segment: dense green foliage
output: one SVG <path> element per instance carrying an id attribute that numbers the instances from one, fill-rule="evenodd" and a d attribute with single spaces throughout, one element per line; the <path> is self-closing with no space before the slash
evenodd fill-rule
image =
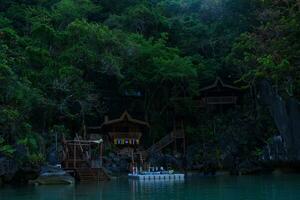
<path id="1" fill-rule="evenodd" d="M 152 133 L 165 134 L 172 121 L 168 113 L 168 107 L 174 104 L 172 98 L 185 94 L 192 96 L 197 94 L 200 87 L 212 82 L 218 75 L 228 82 L 234 82 L 252 91 L 258 78 L 270 78 L 284 95 L 299 96 L 300 23 L 299 4 L 296 0 L 279 1 L 263 0 L 89 0 L 2 0 L 0 5 L 0 151 L 10 155 L 15 152 L 10 145 L 23 144 L 27 147 L 29 160 L 42 160 L 43 140 L 52 141 L 56 131 L 73 134 L 82 132 L 86 124 L 94 125 L 103 118 L 103 113 L 107 111 L 108 98 L 121 98 L 125 91 L 142 91 L 144 98 L 142 108 L 148 121 L 152 124 Z M 241 153 L 257 152 L 266 139 L 275 132 L 266 111 L 257 107 L 253 93 L 246 94 L 245 106 L 236 111 L 216 115 L 212 114 L 208 117 L 193 111 L 189 102 L 184 102 L 181 107 L 187 119 L 186 127 L 189 137 L 196 138 L 194 142 L 214 144 L 213 151 L 216 156 L 225 136 Z M 267 122 L 270 128 L 264 127 Z"/>

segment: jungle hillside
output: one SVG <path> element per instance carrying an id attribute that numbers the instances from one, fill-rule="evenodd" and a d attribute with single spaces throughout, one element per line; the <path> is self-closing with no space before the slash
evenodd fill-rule
<path id="1" fill-rule="evenodd" d="M 300 159 L 300 108 L 299 104 L 300 94 L 300 2 L 296 0 L 0 0 L 0 166 L 3 159 L 13 160 L 19 171 L 38 168 L 46 163 L 53 162 L 53 153 L 62 137 L 73 138 L 77 135 L 83 136 L 90 133 L 89 127 L 99 126 L 107 114 L 112 118 L 119 117 L 125 109 L 135 118 L 147 121 L 150 125 L 145 146 L 150 145 L 170 132 L 178 119 L 183 121 L 182 125 L 186 135 L 186 154 L 182 161 L 184 168 L 208 171 L 227 169 L 234 174 L 243 173 L 252 173 L 266 165 L 270 167 L 275 163 L 297 163 Z M 213 84 L 217 80 L 240 89 L 238 105 L 204 109 L 199 109 L 195 100 L 201 93 L 201 89 Z M 171 155 L 171 148 L 164 153 Z"/>

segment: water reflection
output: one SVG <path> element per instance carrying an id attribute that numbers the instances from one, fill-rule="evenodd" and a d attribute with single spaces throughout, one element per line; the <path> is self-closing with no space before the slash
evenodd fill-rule
<path id="1" fill-rule="evenodd" d="M 108 182 L 94 183 L 84 183 L 71 186 L 70 185 L 27 187 L 12 187 L 0 188 L 0 200 L 193 200 L 197 199 L 214 200 L 242 200 L 296 200 L 300 199 L 300 175 L 288 175 L 286 176 L 263 176 L 229 177 L 200 177 L 184 180 L 149 180 L 145 181 L 122 179 L 113 180 Z"/>
<path id="2" fill-rule="evenodd" d="M 165 194 L 175 194 L 180 191 L 180 188 L 183 189 L 185 181 L 183 180 L 139 180 L 129 179 L 128 181 L 130 188 L 131 198 L 129 198 L 133 200 L 142 199 L 148 200 L 146 199 L 158 199 L 159 195 L 164 195 L 159 198 L 166 199 L 164 198 Z"/>
<path id="3" fill-rule="evenodd" d="M 168 190 L 170 191 L 174 190 L 175 186 L 177 188 L 180 184 L 184 184 L 184 180 L 140 180 L 128 179 L 130 187 L 132 193 L 137 193 L 150 192 L 148 191 L 155 192 L 160 192 L 167 189 Z"/>

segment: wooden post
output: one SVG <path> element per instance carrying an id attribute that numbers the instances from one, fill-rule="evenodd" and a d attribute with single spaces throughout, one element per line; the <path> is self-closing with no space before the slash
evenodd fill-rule
<path id="1" fill-rule="evenodd" d="M 182 133 L 183 135 L 183 154 L 185 157 L 186 145 L 185 147 L 186 143 L 185 138 L 184 126 L 183 119 L 181 122 Z"/>
<path id="2" fill-rule="evenodd" d="M 177 139 L 178 138 L 174 137 L 174 154 L 178 153 L 177 152 Z"/>
<path id="3" fill-rule="evenodd" d="M 55 145 L 56 155 L 58 159 L 58 135 L 56 130 L 55 133 Z"/>
<path id="4" fill-rule="evenodd" d="M 67 169 L 68 167 L 69 169 L 69 153 L 68 144 L 65 140 L 64 135 L 63 134 L 63 150 L 65 154 L 65 158 L 64 161 Z"/>
<path id="5" fill-rule="evenodd" d="M 87 138 L 87 132 L 85 122 L 83 119 L 83 139 L 86 140 Z"/>
<path id="6" fill-rule="evenodd" d="M 73 146 L 74 144 L 74 154 L 73 167 L 76 168 L 76 158 L 77 160 L 76 155 L 76 149 L 75 140 Z"/>
<path id="7" fill-rule="evenodd" d="M 144 164 L 144 162 L 143 157 L 141 152 L 140 154 L 140 158 L 141 166 L 145 165 Z"/>
<path id="8" fill-rule="evenodd" d="M 88 154 L 90 162 L 92 159 L 92 150 L 90 149 L 92 149 L 91 145 L 93 144 L 89 143 L 89 147 Z"/>
<path id="9" fill-rule="evenodd" d="M 103 142 L 101 142 L 100 145 L 100 167 L 102 167 L 102 163 L 103 151 Z"/>
<path id="10" fill-rule="evenodd" d="M 131 155 L 132 159 L 131 157 L 132 161 L 133 167 L 134 165 L 134 155 L 133 151 L 131 151 Z"/>
<path id="11" fill-rule="evenodd" d="M 176 119 L 174 119 L 174 125 L 172 126 L 174 126 L 173 130 L 174 128 L 173 132 L 174 146 L 174 151 L 173 149 L 174 156 L 176 154 L 177 150 L 176 132 L 177 131 L 176 126 Z"/>

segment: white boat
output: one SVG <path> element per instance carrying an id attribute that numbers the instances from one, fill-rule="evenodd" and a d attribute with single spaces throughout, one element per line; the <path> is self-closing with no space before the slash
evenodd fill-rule
<path id="1" fill-rule="evenodd" d="M 61 166 L 49 166 L 51 165 L 42 167 L 42 172 L 38 178 L 29 182 L 33 183 L 31 184 L 40 185 L 44 185 L 63 184 L 73 184 L 75 183 L 75 179 L 72 176 L 62 169 L 61 170 Z"/>

